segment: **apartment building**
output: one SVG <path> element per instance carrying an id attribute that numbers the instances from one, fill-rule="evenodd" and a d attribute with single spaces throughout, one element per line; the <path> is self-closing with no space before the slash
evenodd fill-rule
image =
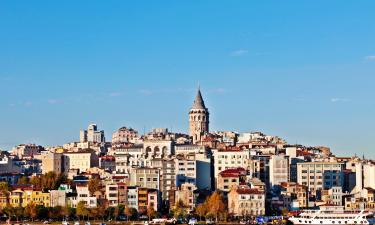
<path id="1" fill-rule="evenodd" d="M 319 198 L 318 194 L 323 190 L 331 189 L 333 187 L 343 187 L 343 169 L 344 163 L 332 162 L 306 162 L 302 163 L 297 163 L 297 172 L 298 176 L 297 179 L 298 183 L 308 187 L 308 192 L 309 190 L 311 196 L 317 197 Z"/>
<path id="2" fill-rule="evenodd" d="M 232 189 L 228 194 L 228 209 L 229 213 L 235 216 L 257 216 L 265 214 L 265 192 L 257 189 L 252 189 L 247 186 L 241 186 L 236 189 Z"/>

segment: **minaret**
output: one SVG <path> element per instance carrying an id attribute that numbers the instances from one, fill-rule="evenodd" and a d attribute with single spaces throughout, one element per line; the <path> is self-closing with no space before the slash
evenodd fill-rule
<path id="1" fill-rule="evenodd" d="M 203 135 L 209 131 L 209 114 L 208 110 L 205 106 L 200 90 L 199 86 L 198 89 L 197 94 L 191 109 L 190 108 L 189 117 L 189 132 L 190 136 L 192 136 L 194 145 L 195 144 L 201 141 Z"/>

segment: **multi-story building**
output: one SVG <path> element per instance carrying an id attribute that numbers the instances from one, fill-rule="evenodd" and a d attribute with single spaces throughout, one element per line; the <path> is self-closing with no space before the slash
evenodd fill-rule
<path id="1" fill-rule="evenodd" d="M 129 208 L 133 208 L 137 210 L 138 212 L 138 187 L 136 186 L 128 186 L 127 189 L 127 205 Z"/>
<path id="2" fill-rule="evenodd" d="M 196 180 L 197 172 L 196 163 L 194 155 L 188 156 L 190 155 L 184 156 L 186 157 L 177 156 L 175 161 L 176 163 L 175 167 L 176 173 L 176 187 L 180 187 L 182 184 L 187 183 L 191 183 L 195 185 L 196 185 Z"/>
<path id="3" fill-rule="evenodd" d="M 87 130 L 81 130 L 80 133 L 80 142 L 82 143 L 87 142 L 100 143 L 104 143 L 105 141 L 104 131 L 103 130 L 99 131 L 96 124 L 90 124 Z"/>
<path id="4" fill-rule="evenodd" d="M 148 188 L 138 187 L 138 212 L 142 214 L 145 214 L 143 213 L 147 212 L 148 202 Z"/>
<path id="5" fill-rule="evenodd" d="M 22 144 L 17 146 L 12 149 L 11 154 L 15 156 L 19 159 L 28 158 L 32 158 L 35 156 L 40 154 L 44 149 L 43 147 L 38 145 L 32 144 Z"/>
<path id="6" fill-rule="evenodd" d="M 12 157 L 10 156 L 8 152 L 0 152 L 0 173 L 4 174 L 15 173 L 20 173 L 22 170 L 22 168 L 16 164 Z"/>
<path id="7" fill-rule="evenodd" d="M 50 193 L 46 193 L 39 190 L 35 189 L 31 186 L 16 186 L 13 191 L 10 192 L 9 201 L 10 205 L 14 207 L 25 207 L 30 204 L 33 203 L 37 205 L 42 205 L 46 207 L 50 207 Z"/>
<path id="8" fill-rule="evenodd" d="M 108 205 L 112 207 L 117 206 L 118 206 L 119 202 L 119 194 L 118 185 L 115 183 L 111 183 L 113 184 L 107 184 L 105 188 L 107 190 L 105 191 L 107 202 L 108 200 Z"/>
<path id="9" fill-rule="evenodd" d="M 159 169 L 160 171 L 160 187 L 159 191 L 161 192 L 161 197 L 165 204 L 169 204 L 169 199 L 172 192 L 173 194 L 176 189 L 176 174 L 175 161 L 172 157 L 172 159 L 154 159 L 150 160 L 147 162 L 149 166 L 155 169 Z"/>
<path id="10" fill-rule="evenodd" d="M 176 147 L 176 172 L 178 177 L 176 178 L 177 186 L 184 182 L 190 179 L 189 182 L 193 182 L 191 178 L 194 178 L 194 182 L 198 189 L 202 189 L 211 190 L 212 186 L 212 179 L 211 181 L 212 173 L 212 161 L 210 153 L 204 146 L 192 145 L 180 145 Z M 196 173 L 191 177 L 192 172 Z M 194 166 L 193 164 L 191 161 L 194 161 Z M 181 166 L 181 170 L 179 169 Z"/>
<path id="11" fill-rule="evenodd" d="M 63 171 L 63 158 L 61 153 L 48 152 L 47 154 L 44 154 L 41 156 L 42 160 L 42 173 L 44 174 L 50 172 L 54 172 L 57 174 L 62 173 Z"/>
<path id="12" fill-rule="evenodd" d="M 152 208 L 157 212 L 160 208 L 160 202 L 159 197 L 160 199 L 159 191 L 155 189 L 148 189 L 148 209 L 151 208 Z"/>
<path id="13" fill-rule="evenodd" d="M 295 210 L 308 207 L 307 206 L 308 200 L 308 195 L 307 186 L 301 185 L 294 182 L 285 182 L 280 184 L 281 188 L 281 197 L 283 201 L 284 205 L 284 207 L 289 209 L 291 210 Z"/>
<path id="14" fill-rule="evenodd" d="M 72 169 L 77 169 L 81 172 L 84 172 L 92 167 L 96 167 L 99 166 L 99 159 L 95 152 L 88 150 L 83 150 L 85 151 L 73 152 L 69 152 L 63 153 L 64 170 L 67 172 Z"/>
<path id="15" fill-rule="evenodd" d="M 270 186 L 271 188 L 275 188 L 284 182 L 288 182 L 289 180 L 289 159 L 287 156 L 283 155 L 273 155 L 270 157 L 269 164 L 269 178 Z"/>
<path id="16" fill-rule="evenodd" d="M 139 138 L 138 131 L 137 131 L 132 128 L 122 127 L 113 133 L 112 138 L 112 144 L 114 145 L 124 143 L 135 143 Z"/>
<path id="17" fill-rule="evenodd" d="M 270 186 L 269 181 L 270 181 L 269 174 L 270 176 L 269 167 L 270 155 L 254 155 L 252 156 L 251 157 L 251 169 L 250 169 L 252 176 L 257 178 L 259 179 L 266 184 L 267 188 L 268 187 Z"/>
<path id="18" fill-rule="evenodd" d="M 373 163 L 368 162 L 363 165 L 363 176 L 364 178 L 363 182 L 363 186 L 366 188 L 370 188 L 375 189 L 375 164 Z"/>
<path id="19" fill-rule="evenodd" d="M 111 172 L 116 171 L 116 158 L 114 156 L 106 155 L 104 156 L 99 157 L 99 168 L 103 169 L 103 170 Z"/>
<path id="20" fill-rule="evenodd" d="M 137 186 L 147 188 L 160 190 L 160 169 L 158 168 L 150 168 L 143 167 L 139 168 L 135 168 L 131 170 L 130 177 L 130 185 L 135 186 Z"/>
<path id="21" fill-rule="evenodd" d="M 304 163 L 297 163 L 297 169 L 298 177 L 297 179 L 298 183 L 308 187 L 308 190 L 310 194 L 310 197 L 313 196 L 320 200 L 320 196 L 318 196 L 322 190 L 327 189 L 334 187 L 343 187 L 343 163 L 333 162 L 306 162 Z"/>
<path id="22" fill-rule="evenodd" d="M 243 168 L 239 167 L 240 168 L 234 168 L 225 170 L 219 173 L 217 181 L 217 184 L 216 189 L 221 191 L 228 192 L 232 189 L 237 188 L 240 184 L 245 182 L 246 180 L 247 171 Z"/>
<path id="23" fill-rule="evenodd" d="M 181 185 L 175 193 L 175 203 L 182 201 L 184 205 L 188 207 L 189 208 L 189 212 L 192 212 L 196 206 L 197 201 L 197 197 L 198 197 L 195 191 L 197 190 L 197 187 L 192 183 L 185 183 Z"/>
<path id="24" fill-rule="evenodd" d="M 241 167 L 247 170 L 249 169 L 250 161 L 250 150 L 233 149 L 221 150 L 216 149 L 212 150 L 214 161 L 214 172 L 215 182 L 220 172 L 226 170 L 226 169 L 235 168 Z"/>
<path id="25" fill-rule="evenodd" d="M 257 189 L 252 189 L 247 186 L 241 186 L 236 189 L 232 189 L 228 194 L 228 209 L 229 213 L 235 216 L 257 216 L 265 214 L 265 192 Z"/>
<path id="26" fill-rule="evenodd" d="M 344 194 L 342 190 L 342 187 L 332 187 L 332 188 L 324 190 L 322 190 L 321 198 L 324 203 L 333 205 L 342 206 L 343 204 L 343 196 Z"/>
<path id="27" fill-rule="evenodd" d="M 91 196 L 89 189 L 87 184 L 77 184 L 76 187 L 77 196 L 71 198 L 70 203 L 71 207 L 76 208 L 79 202 L 83 202 L 88 208 L 93 208 L 97 207 L 97 200 L 98 200 L 95 196 Z"/>
<path id="28" fill-rule="evenodd" d="M 152 140 L 146 139 L 143 144 L 143 154 L 146 159 L 153 159 L 157 158 L 161 159 L 170 157 L 175 154 L 174 153 L 174 141 L 170 140 L 161 140 L 155 139 L 157 140 L 151 139 Z"/>
<path id="29" fill-rule="evenodd" d="M 114 154 L 116 167 L 116 171 L 119 173 L 129 173 L 130 168 L 135 167 L 145 166 L 142 161 L 143 157 L 143 145 L 135 145 L 127 147 L 116 148 Z"/>
<path id="30" fill-rule="evenodd" d="M 67 202 L 67 194 L 66 190 L 62 189 L 57 189 L 59 190 L 50 190 L 50 205 L 51 207 L 62 206 L 62 207 L 66 206 Z"/>

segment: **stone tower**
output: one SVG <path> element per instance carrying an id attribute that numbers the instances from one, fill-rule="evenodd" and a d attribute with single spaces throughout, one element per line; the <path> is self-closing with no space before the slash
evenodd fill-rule
<path id="1" fill-rule="evenodd" d="M 203 135 L 209 131 L 209 114 L 208 110 L 205 106 L 200 90 L 200 88 L 198 88 L 197 94 L 191 109 L 190 108 L 189 117 L 189 132 L 190 136 L 192 136 L 194 144 L 200 141 L 201 141 Z"/>

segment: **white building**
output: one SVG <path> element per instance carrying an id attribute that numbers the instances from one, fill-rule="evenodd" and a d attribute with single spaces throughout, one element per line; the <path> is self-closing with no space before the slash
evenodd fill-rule
<path id="1" fill-rule="evenodd" d="M 236 168 L 241 167 L 247 169 L 251 168 L 250 167 L 250 150 L 246 149 L 247 150 L 223 150 L 214 149 L 212 152 L 214 160 L 214 170 L 215 184 L 219 173 L 227 169 L 232 168 Z"/>
<path id="2" fill-rule="evenodd" d="M 298 183 L 307 186 L 309 191 L 312 195 L 316 195 L 317 191 L 320 191 L 325 189 L 329 189 L 333 187 L 343 187 L 343 168 L 344 164 L 336 162 L 305 162 L 303 163 L 297 163 L 297 175 L 298 173 L 297 179 Z"/>
<path id="3" fill-rule="evenodd" d="M 87 185 L 77 185 L 76 188 L 77 196 L 72 198 L 71 201 L 71 207 L 76 208 L 79 202 L 84 202 L 87 208 L 93 208 L 97 207 L 97 198 L 93 196 L 91 196 Z"/>
<path id="4" fill-rule="evenodd" d="M 80 133 L 80 141 L 81 143 L 88 142 L 101 143 L 105 142 L 104 130 L 99 131 L 96 124 L 90 124 L 87 130 L 81 130 Z"/>
<path id="5" fill-rule="evenodd" d="M 367 163 L 363 165 L 363 179 L 364 177 L 363 186 L 366 188 L 370 188 L 375 189 L 375 164 Z"/>
<path id="6" fill-rule="evenodd" d="M 289 159 L 287 156 L 283 155 L 273 155 L 270 157 L 269 166 L 269 171 L 270 187 L 273 187 L 278 186 L 283 182 L 288 182 L 289 180 Z"/>

